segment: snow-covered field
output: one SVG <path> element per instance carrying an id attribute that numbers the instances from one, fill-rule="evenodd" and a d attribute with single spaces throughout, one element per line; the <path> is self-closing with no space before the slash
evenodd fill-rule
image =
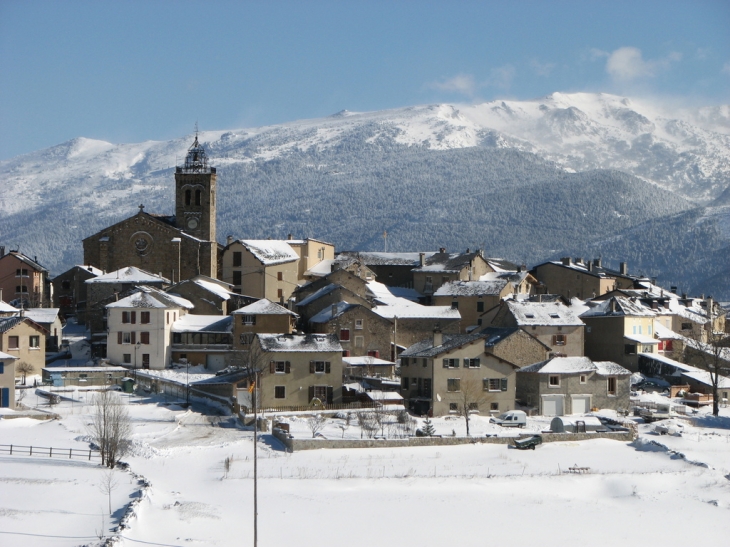
<path id="1" fill-rule="evenodd" d="M 730 532 L 730 410 L 723 409 L 721 419 L 701 418 L 698 427 L 683 419 L 682 437 L 653 434 L 655 424 L 640 426 L 640 440 L 631 444 L 608 440 L 543 444 L 534 451 L 519 451 L 504 445 L 326 450 L 286 453 L 269 434 L 260 438 L 258 469 L 259 544 L 275 546 L 344 543 L 355 546 L 383 543 L 498 545 L 537 544 L 562 546 L 583 543 L 593 546 L 674 544 L 688 537 L 693 543 L 724 544 Z M 120 532 L 117 546 L 251 545 L 253 508 L 253 433 L 236 427 L 235 420 L 200 405 L 190 410 L 133 397 L 128 407 L 134 423 L 134 452 L 125 458 L 131 471 L 117 471 L 118 484 L 112 495 L 112 526 L 117 525 L 128 504 L 142 495 L 127 528 Z M 108 498 L 98 487 L 103 473 L 99 466 L 78 460 L 0 456 L 0 544 L 19 546 L 95 545 Z M 0 444 L 31 445 L 86 448 L 85 425 L 90 407 L 64 402 L 53 409 L 63 416 L 60 421 L 0 420 Z M 464 435 L 463 419 L 433 419 L 437 433 Z M 312 437 L 304 418 L 287 418 L 296 437 Z M 472 421 L 473 436 L 500 430 L 481 417 Z M 323 430 L 325 437 L 340 438 L 344 421 L 332 419 Z M 565 473 L 570 466 L 590 467 L 590 473 L 579 475 Z M 345 437 L 360 438 L 356 420 L 345 431 Z M 528 423 L 536 431 L 548 422 L 546 418 Z M 132 472 L 149 480 L 146 490 Z"/>

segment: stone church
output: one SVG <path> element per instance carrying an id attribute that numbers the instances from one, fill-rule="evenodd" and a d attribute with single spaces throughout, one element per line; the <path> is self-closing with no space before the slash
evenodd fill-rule
<path id="1" fill-rule="evenodd" d="M 141 204 L 137 214 L 102 230 L 83 240 L 84 264 L 94 266 L 106 272 L 112 271 L 128 266 L 134 266 L 170 279 L 174 283 L 200 274 L 213 278 L 219 278 L 218 258 L 222 248 L 216 240 L 216 168 L 208 166 L 208 158 L 196 134 L 194 142 L 189 149 L 183 166 L 175 169 L 176 198 L 175 215 L 170 216 L 147 213 Z"/>

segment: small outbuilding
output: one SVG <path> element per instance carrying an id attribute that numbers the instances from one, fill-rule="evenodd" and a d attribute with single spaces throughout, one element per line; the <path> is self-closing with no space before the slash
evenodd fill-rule
<path id="1" fill-rule="evenodd" d="M 601 431 L 606 430 L 606 428 L 597 417 L 590 416 L 580 417 L 575 417 L 557 416 L 552 419 L 550 427 L 551 432 L 556 433 L 581 433 Z"/>

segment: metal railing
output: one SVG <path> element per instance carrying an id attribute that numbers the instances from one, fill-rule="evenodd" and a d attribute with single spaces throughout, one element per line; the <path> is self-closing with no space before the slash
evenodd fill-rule
<path id="1" fill-rule="evenodd" d="M 59 448 L 16 445 L 0 445 L 0 455 L 31 456 L 64 458 L 68 459 L 77 458 L 84 458 L 91 462 L 92 458 L 101 460 L 101 456 L 99 450 L 89 449 Z"/>

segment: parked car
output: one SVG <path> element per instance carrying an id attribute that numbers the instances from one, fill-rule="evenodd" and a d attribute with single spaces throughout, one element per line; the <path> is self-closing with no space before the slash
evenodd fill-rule
<path id="1" fill-rule="evenodd" d="M 633 386 L 634 391 L 656 392 L 661 393 L 668 390 L 668 384 L 665 385 L 653 380 L 642 380 Z"/>
<path id="2" fill-rule="evenodd" d="M 524 411 L 516 410 L 512 410 L 504 413 L 497 417 L 490 418 L 490 423 L 495 423 L 503 427 L 518 427 L 523 428 L 526 424 L 526 415 Z"/>

